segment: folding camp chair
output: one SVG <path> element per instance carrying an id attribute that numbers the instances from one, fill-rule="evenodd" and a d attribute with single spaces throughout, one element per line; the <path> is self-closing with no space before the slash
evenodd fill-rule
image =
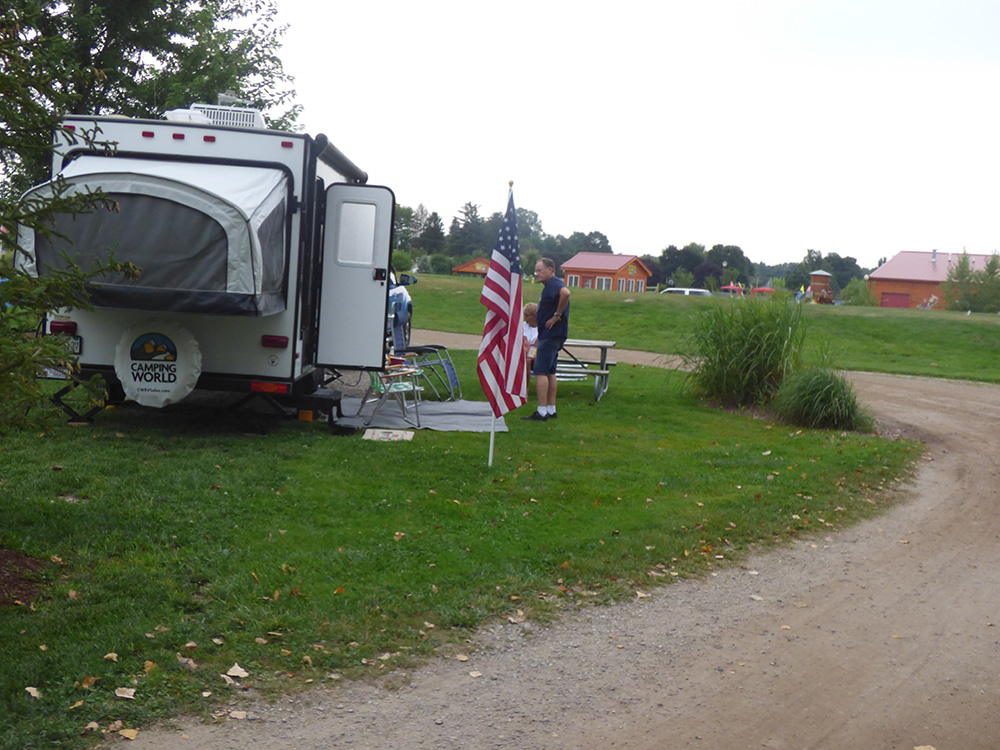
<path id="1" fill-rule="evenodd" d="M 436 397 L 440 400 L 456 400 L 462 397 L 460 384 L 455 367 L 446 346 L 429 344 L 431 345 L 412 346 L 396 350 L 397 354 L 412 355 L 411 363 L 421 371 L 421 377 L 434 392 Z"/>
<path id="2" fill-rule="evenodd" d="M 420 396 L 422 389 L 418 382 L 421 375 L 420 370 L 406 365 L 391 365 L 384 371 L 372 371 L 370 375 L 371 381 L 369 387 L 363 397 L 356 416 L 360 417 L 368 404 L 374 403 L 376 405 L 364 420 L 365 426 L 369 425 L 383 404 L 390 398 L 394 398 L 400 406 L 404 420 L 415 427 L 420 428 L 419 409 Z M 412 418 L 408 406 L 412 404 Z"/>

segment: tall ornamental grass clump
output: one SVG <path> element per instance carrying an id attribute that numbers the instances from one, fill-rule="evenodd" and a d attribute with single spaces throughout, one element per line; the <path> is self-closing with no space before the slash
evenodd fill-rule
<path id="1" fill-rule="evenodd" d="M 760 405 L 770 400 L 777 391 L 782 380 L 798 361 L 805 332 L 801 306 L 780 298 L 772 299 L 757 298 L 735 300 L 711 306 L 696 317 L 689 335 L 688 351 L 685 358 L 690 369 L 689 382 L 696 394 L 734 406 Z"/>
<path id="2" fill-rule="evenodd" d="M 806 427 L 858 431 L 871 431 L 874 426 L 874 419 L 859 406 L 852 386 L 843 376 L 827 368 L 812 367 L 791 374 L 783 380 L 772 404 L 773 410 L 784 419 Z"/>

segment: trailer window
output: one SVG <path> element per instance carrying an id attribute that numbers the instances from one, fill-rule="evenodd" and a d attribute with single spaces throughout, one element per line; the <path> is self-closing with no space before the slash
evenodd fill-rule
<path id="1" fill-rule="evenodd" d="M 346 202 L 341 205 L 338 238 L 338 261 L 345 264 L 370 266 L 373 262 L 375 245 L 376 207 L 371 204 Z"/>

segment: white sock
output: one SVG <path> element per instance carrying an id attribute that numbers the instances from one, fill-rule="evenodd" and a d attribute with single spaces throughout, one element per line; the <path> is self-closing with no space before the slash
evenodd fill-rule
<path id="1" fill-rule="evenodd" d="M 556 409 L 554 405 L 550 405 L 546 407 L 547 415 L 551 415 L 556 413 Z"/>
<path id="2" fill-rule="evenodd" d="M 537 409 L 538 414 L 541 416 L 546 416 L 546 407 L 539 406 Z"/>

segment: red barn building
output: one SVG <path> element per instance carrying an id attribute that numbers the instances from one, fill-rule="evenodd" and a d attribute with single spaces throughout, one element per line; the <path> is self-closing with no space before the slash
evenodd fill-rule
<path id="1" fill-rule="evenodd" d="M 869 288 L 881 307 L 914 308 L 944 308 L 946 303 L 940 285 L 947 280 L 949 270 L 955 266 L 963 254 L 957 253 L 942 253 L 935 250 L 930 252 L 910 251 L 900 252 L 869 275 Z M 970 268 L 974 271 L 983 269 L 991 256 L 982 254 L 968 254 Z"/>

